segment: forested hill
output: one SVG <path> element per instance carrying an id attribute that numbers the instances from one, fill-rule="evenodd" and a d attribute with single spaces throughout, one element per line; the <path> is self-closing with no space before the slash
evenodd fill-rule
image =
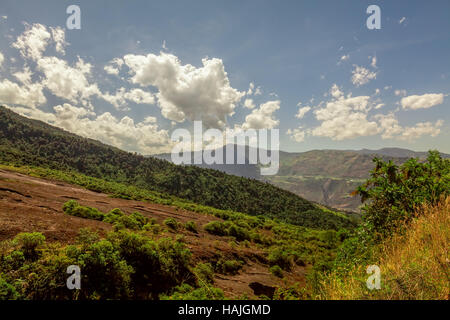
<path id="1" fill-rule="evenodd" d="M 348 219 L 321 209 L 310 202 L 288 191 L 283 190 L 270 184 L 251 179 L 228 175 L 219 171 L 191 166 L 178 166 L 162 160 L 126 152 L 90 139 L 83 138 L 39 121 L 29 119 L 21 116 L 4 107 L 0 107 L 0 164 L 28 165 L 67 171 L 75 171 L 90 176 L 169 194 L 201 204 L 221 209 L 227 209 L 255 215 L 262 215 L 276 217 L 290 223 L 314 228 L 333 229 L 352 225 Z"/>

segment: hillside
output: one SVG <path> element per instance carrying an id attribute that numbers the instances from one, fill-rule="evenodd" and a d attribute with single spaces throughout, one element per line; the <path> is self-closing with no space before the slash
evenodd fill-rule
<path id="1" fill-rule="evenodd" d="M 319 298 L 336 300 L 347 299 L 416 300 L 422 300 L 435 299 L 446 300 L 450 299 L 449 270 L 449 256 L 448 249 L 450 245 L 450 197 L 435 205 L 425 205 L 418 209 L 416 214 L 418 218 L 408 225 L 403 227 L 407 230 L 404 234 L 398 234 L 384 241 L 378 249 L 378 259 L 373 264 L 379 266 L 381 273 L 381 290 L 367 290 L 364 279 L 368 278 L 364 266 L 360 265 L 353 268 L 343 280 L 338 274 L 332 274 L 323 281 L 323 290 Z"/>
<path id="2" fill-rule="evenodd" d="M 262 295 L 271 298 L 279 291 L 291 286 L 304 287 L 306 271 L 319 259 L 330 259 L 340 243 L 335 232 L 313 230 L 232 212 L 207 208 L 201 213 L 147 201 L 117 198 L 112 194 L 90 191 L 66 182 L 48 177 L 44 179 L 35 177 L 40 171 L 26 171 L 11 167 L 3 167 L 0 172 L 0 299 L 108 299 L 115 298 L 162 299 L 170 297 L 196 299 L 250 298 L 255 299 Z M 83 265 L 82 296 L 72 296 L 73 291 L 65 289 L 65 269 L 70 264 Z M 76 200 L 78 208 L 85 213 L 95 211 L 109 218 L 101 220 L 79 215 L 66 209 L 69 202 Z"/>
<path id="3" fill-rule="evenodd" d="M 4 107 L 0 107 L 0 163 L 21 166 L 36 166 L 68 172 L 72 171 L 113 182 L 121 183 L 156 192 L 167 198 L 171 196 L 189 200 L 195 203 L 226 210 L 231 210 L 256 215 L 275 217 L 294 224 L 323 229 L 338 229 L 344 226 L 352 226 L 350 220 L 342 216 L 331 213 L 292 193 L 260 181 L 229 175 L 219 171 L 188 166 L 177 166 L 166 161 L 151 157 L 147 158 L 136 154 L 129 153 L 93 140 L 80 137 L 39 121 L 33 120 L 20 116 Z"/>

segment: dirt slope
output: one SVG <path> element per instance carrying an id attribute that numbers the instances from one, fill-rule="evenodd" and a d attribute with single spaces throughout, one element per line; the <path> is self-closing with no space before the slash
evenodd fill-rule
<path id="1" fill-rule="evenodd" d="M 0 169 L 0 241 L 12 238 L 20 232 L 42 232 L 49 242 L 56 241 L 67 243 L 73 243 L 80 228 L 88 227 L 97 231 L 103 236 L 112 228 L 108 223 L 69 216 L 63 213 L 62 208 L 63 204 L 70 199 L 76 199 L 81 205 L 95 207 L 104 212 L 117 208 L 127 213 L 137 211 L 150 218 L 155 218 L 160 225 L 167 217 L 172 217 L 180 222 L 195 221 L 197 225 L 202 226 L 212 220 L 221 220 L 215 217 L 179 209 L 174 207 L 145 202 L 112 198 L 105 194 L 90 191 L 63 182 L 46 180 Z M 207 233 L 200 227 L 198 235 L 185 230 L 178 233 L 183 234 L 186 244 L 192 252 L 194 262 L 207 262 L 219 258 L 221 254 L 228 259 L 241 259 L 247 262 L 239 274 L 233 276 L 227 275 L 216 275 L 215 285 L 223 290 L 228 297 L 239 297 L 246 293 L 249 297 L 254 297 L 255 291 L 258 295 L 268 287 L 283 286 L 295 283 L 304 284 L 306 268 L 297 266 L 282 280 L 272 275 L 268 270 L 268 266 L 265 262 L 265 252 L 255 247 L 245 248 L 241 246 L 235 249 L 231 246 L 227 237 L 219 237 Z M 174 232 L 166 232 L 164 236 L 176 237 Z"/>

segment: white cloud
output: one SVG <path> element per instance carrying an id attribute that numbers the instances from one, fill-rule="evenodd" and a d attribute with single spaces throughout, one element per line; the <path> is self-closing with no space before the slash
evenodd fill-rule
<path id="1" fill-rule="evenodd" d="M 247 109 L 251 109 L 255 108 L 255 105 L 253 99 L 245 99 L 244 103 L 244 107 L 249 108 Z"/>
<path id="2" fill-rule="evenodd" d="M 42 82 L 46 88 L 50 90 L 55 96 L 71 101 L 73 103 L 81 102 L 85 105 L 89 104 L 89 98 L 94 95 L 101 95 L 101 94 L 96 84 L 90 84 L 87 77 L 91 74 L 91 65 L 85 62 L 80 58 L 74 67 L 68 66 L 67 62 L 56 57 L 45 57 L 40 59 L 39 59 L 37 63 L 39 71 L 43 72 L 45 77 Z"/>
<path id="3" fill-rule="evenodd" d="M 313 136 L 326 137 L 336 140 L 341 140 L 354 138 L 362 136 L 368 136 L 377 134 L 379 130 L 376 122 L 367 120 L 367 113 L 372 107 L 369 96 L 363 96 L 351 97 L 351 94 L 345 98 L 341 92 L 337 93 L 337 86 L 333 85 L 332 90 L 334 99 L 325 104 L 321 102 L 314 112 L 316 119 L 322 123 L 310 131 Z M 318 108 L 323 105 L 326 106 Z"/>
<path id="4" fill-rule="evenodd" d="M 296 115 L 296 118 L 301 119 L 305 116 L 305 114 L 309 112 L 311 109 L 311 107 L 307 106 L 303 107 L 300 107 Z"/>
<path id="5" fill-rule="evenodd" d="M 247 92 L 247 95 L 252 95 L 253 93 L 254 88 L 254 84 L 252 81 L 249 85 L 249 88 Z"/>
<path id="6" fill-rule="evenodd" d="M 122 59 L 118 58 L 115 58 L 109 62 L 108 65 L 105 66 L 104 69 L 108 74 L 117 75 L 118 75 L 122 66 L 124 62 Z"/>
<path id="7" fill-rule="evenodd" d="M 0 51 L 0 67 L 1 67 L 4 61 L 4 57 L 2 53 Z"/>
<path id="8" fill-rule="evenodd" d="M 291 139 L 297 142 L 303 142 L 305 138 L 305 131 L 300 128 L 295 128 L 297 129 L 288 129 L 286 133 L 289 135 Z"/>
<path id="9" fill-rule="evenodd" d="M 345 55 L 341 56 L 337 64 L 338 65 L 340 65 L 344 62 L 348 60 L 349 60 L 350 56 L 348 53 L 347 55 Z"/>
<path id="10" fill-rule="evenodd" d="M 443 103 L 444 99 L 444 94 L 433 94 L 429 93 L 431 94 L 417 95 L 412 95 L 401 99 L 401 104 L 404 110 L 405 109 L 413 109 L 411 110 L 422 109 L 430 108 L 432 107 Z"/>
<path id="11" fill-rule="evenodd" d="M 29 67 L 24 67 L 23 71 L 20 71 L 13 73 L 13 76 L 17 79 L 23 84 L 26 85 L 30 85 L 31 83 L 32 72 L 30 71 Z"/>
<path id="12" fill-rule="evenodd" d="M 371 65 L 373 68 L 377 68 L 377 57 L 375 56 L 371 57 L 368 58 L 371 59 Z"/>
<path id="13" fill-rule="evenodd" d="M 203 120 L 205 127 L 225 127 L 227 116 L 231 116 L 238 101 L 246 94 L 231 87 L 221 59 L 202 59 L 203 66 L 198 68 L 189 64 L 183 66 L 175 55 L 164 53 L 159 55 L 150 54 L 146 56 L 129 54 L 124 57 L 125 64 L 129 67 L 132 75 L 130 82 L 145 86 L 153 86 L 158 89 L 157 98 L 163 116 L 170 120 L 182 122 L 186 119 L 191 120 Z"/>
<path id="14" fill-rule="evenodd" d="M 108 102 L 112 104 L 116 109 L 129 110 L 129 108 L 125 106 L 127 100 L 133 102 L 137 104 L 155 104 L 155 99 L 152 93 L 143 90 L 138 88 L 132 89 L 128 91 L 123 87 L 118 89 L 114 95 L 109 94 L 108 92 L 100 95 L 100 99 L 101 98 Z"/>
<path id="15" fill-rule="evenodd" d="M 57 28 L 50 27 L 51 33 L 52 33 L 52 37 L 55 43 L 55 48 L 56 52 L 60 53 L 64 55 L 65 53 L 65 46 L 67 46 L 67 44 L 65 40 L 65 34 L 64 30 L 60 27 L 55 27 Z"/>
<path id="16" fill-rule="evenodd" d="M 280 108 L 280 103 L 279 99 L 274 101 L 269 101 L 265 103 L 261 104 L 259 108 L 252 111 L 252 113 L 246 116 L 244 124 L 242 126 L 243 129 L 270 129 L 275 127 L 279 125 L 279 120 L 274 119 L 273 113 Z"/>
<path id="17" fill-rule="evenodd" d="M 398 96 L 403 96 L 403 97 L 407 95 L 407 94 L 406 90 L 403 89 L 401 90 L 398 89 L 394 91 L 395 95 Z"/>
<path id="18" fill-rule="evenodd" d="M 343 96 L 343 93 L 337 85 L 338 84 L 333 84 L 331 90 L 330 89 L 330 94 L 336 99 L 338 99 Z"/>
<path id="19" fill-rule="evenodd" d="M 16 42 L 11 45 L 20 51 L 21 55 L 25 58 L 29 58 L 36 61 L 42 57 L 42 54 L 45 50 L 51 37 L 51 35 L 47 30 L 45 26 L 41 24 L 34 24 L 30 26 L 26 24 L 26 30 L 17 38 Z"/>
<path id="20" fill-rule="evenodd" d="M 21 105 L 31 107 L 35 107 L 39 105 L 44 104 L 47 100 L 43 93 L 43 86 L 40 84 L 30 84 L 19 86 L 17 83 L 9 81 L 8 79 L 4 79 L 4 80 L 0 82 L 0 101 L 1 103 Z"/>
<path id="21" fill-rule="evenodd" d="M 432 137 L 436 137 L 440 132 L 440 128 L 443 124 L 443 120 L 439 120 L 434 124 L 430 122 L 424 122 L 418 123 L 413 127 L 406 127 L 403 132 L 402 135 L 398 138 L 401 140 L 406 140 L 411 141 L 416 139 L 424 135 L 428 135 Z"/>
<path id="22" fill-rule="evenodd" d="M 439 120 L 434 124 L 430 122 L 423 122 L 417 123 L 411 127 L 403 127 L 399 125 L 398 121 L 393 113 L 389 113 L 391 114 L 385 115 L 379 114 L 374 117 L 379 121 L 382 133 L 381 137 L 384 139 L 394 139 L 407 141 L 411 141 L 421 137 L 421 136 L 428 135 L 432 137 L 436 137 L 440 132 L 440 128 L 443 124 L 443 120 Z"/>
<path id="23" fill-rule="evenodd" d="M 358 87 L 362 85 L 367 84 L 370 80 L 375 79 L 376 79 L 377 73 L 375 72 L 370 71 L 367 69 L 363 67 L 359 66 L 355 66 L 355 68 L 352 72 L 353 75 L 351 79 L 352 83 Z"/>

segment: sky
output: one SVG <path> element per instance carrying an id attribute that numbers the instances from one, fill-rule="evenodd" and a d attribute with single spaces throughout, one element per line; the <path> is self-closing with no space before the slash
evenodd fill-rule
<path id="1" fill-rule="evenodd" d="M 279 129 L 281 150 L 298 152 L 316 149 L 350 149 L 400 147 L 420 151 L 436 149 L 450 154 L 450 1 L 321 1 L 201 1 L 38 1 L 2 0 L 0 4 L 0 103 L 25 116 L 41 120 L 80 135 L 100 140 L 125 150 L 146 154 L 168 152 L 172 147 L 171 134 L 178 128 L 193 129 L 193 121 L 202 120 L 205 128 L 217 128 L 221 130 Z M 378 5 L 381 13 L 381 29 L 369 29 L 365 22 L 371 14 L 365 13 L 369 5 Z M 66 22 L 70 15 L 65 11 L 72 3 L 80 7 L 80 29 L 69 29 Z"/>

